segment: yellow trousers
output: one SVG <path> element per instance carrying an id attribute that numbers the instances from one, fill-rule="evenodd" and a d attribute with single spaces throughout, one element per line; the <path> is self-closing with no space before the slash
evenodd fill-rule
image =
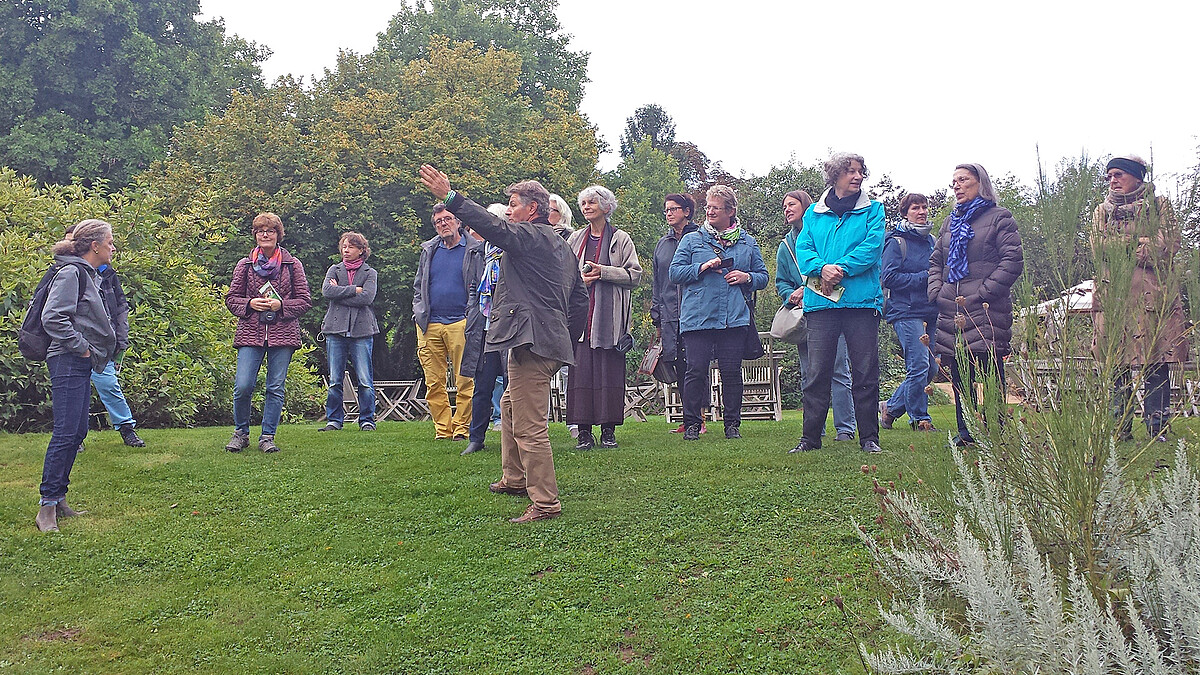
<path id="1" fill-rule="evenodd" d="M 471 416 L 471 402 L 474 390 L 474 382 L 472 378 L 461 376 L 460 369 L 465 343 L 465 333 L 466 319 L 450 324 L 429 323 L 427 332 L 417 326 L 417 355 L 424 371 L 427 390 L 426 398 L 435 426 L 436 438 L 443 439 L 468 435 Z M 452 366 L 457 390 L 455 412 L 451 409 L 446 388 L 448 367 Z"/>

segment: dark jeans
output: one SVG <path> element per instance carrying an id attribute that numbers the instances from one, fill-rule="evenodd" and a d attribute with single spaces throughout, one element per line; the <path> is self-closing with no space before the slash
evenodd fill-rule
<path id="1" fill-rule="evenodd" d="M 53 432 L 46 452 L 40 492 L 42 505 L 55 504 L 64 499 L 68 489 L 70 473 L 79 447 L 87 436 L 91 381 L 91 359 L 69 354 L 63 354 L 47 358 L 47 365 L 51 381 L 53 420 Z"/>
<path id="2" fill-rule="evenodd" d="M 990 376 L 993 372 L 998 375 L 1000 396 L 1005 396 L 1006 382 L 1002 358 L 998 359 L 993 352 L 969 352 L 966 367 L 968 380 L 964 383 L 956 358 L 952 356 L 943 356 L 943 365 L 949 368 L 953 385 L 959 438 L 965 442 L 975 442 L 967 426 L 961 392 L 966 392 L 972 408 L 976 408 L 978 404 L 975 385 L 978 378 L 982 376 Z M 1000 405 L 1002 409 L 1005 401 L 1001 400 Z"/>
<path id="3" fill-rule="evenodd" d="M 498 377 L 506 380 L 506 376 L 501 366 L 501 356 L 499 352 L 484 352 L 480 358 L 474 374 L 475 385 L 471 403 L 471 419 L 469 429 L 469 441 L 482 443 L 485 439 L 486 433 L 492 417 L 493 408 L 492 403 Z"/>
<path id="4" fill-rule="evenodd" d="M 812 448 L 819 448 L 831 401 L 833 373 L 835 369 L 839 338 L 844 336 L 851 367 L 851 390 L 860 445 L 879 441 L 878 403 L 880 370 L 878 348 L 879 313 L 873 309 L 828 309 L 807 314 L 809 372 L 805 374 L 803 389 L 803 437 Z"/>
<path id="5" fill-rule="evenodd" d="M 741 365 L 744 347 L 744 328 L 737 328 L 691 331 L 681 334 L 685 346 L 686 366 L 682 380 L 681 394 L 683 405 L 683 420 L 685 425 L 699 425 L 702 421 L 704 408 L 710 404 L 709 364 L 714 355 L 718 363 L 721 379 L 723 406 L 723 419 L 726 426 L 740 425 L 743 388 Z"/>
<path id="6" fill-rule="evenodd" d="M 1169 381 L 1169 363 L 1145 364 L 1142 373 L 1144 380 L 1144 404 L 1143 419 L 1151 436 L 1158 436 L 1169 420 L 1171 412 L 1171 393 Z M 1133 412 L 1129 409 L 1135 404 L 1132 389 L 1132 379 L 1130 370 L 1125 368 L 1119 370 L 1116 374 L 1113 390 L 1112 409 L 1114 417 L 1121 421 L 1121 430 L 1123 434 L 1131 433 Z"/>
<path id="7" fill-rule="evenodd" d="M 326 404 L 326 420 L 340 428 L 345 421 L 345 410 L 343 402 L 343 388 L 348 359 L 353 370 L 354 380 L 357 384 L 357 398 L 359 410 L 358 425 L 374 424 L 376 399 L 373 384 L 373 366 L 372 361 L 374 336 L 351 338 L 334 334 L 325 334 L 330 383 Z"/>

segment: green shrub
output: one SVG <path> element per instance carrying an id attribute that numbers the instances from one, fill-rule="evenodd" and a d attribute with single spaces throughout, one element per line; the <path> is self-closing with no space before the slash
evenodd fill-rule
<path id="1" fill-rule="evenodd" d="M 223 292 L 204 265 L 211 264 L 212 247 L 224 241 L 230 225 L 198 216 L 205 209 L 204 196 L 164 217 L 163 200 L 145 185 L 106 195 L 102 187 L 88 189 L 80 185 L 39 187 L 32 181 L 6 169 L 0 171 L 0 336 L 0 428 L 15 431 L 46 429 L 51 425 L 49 382 L 44 364 L 27 362 L 16 349 L 16 334 L 36 284 L 51 259 L 48 250 L 68 226 L 86 218 L 102 218 L 113 224 L 118 253 L 114 262 L 130 302 L 130 345 L 121 374 L 122 388 L 141 426 L 177 426 L 226 420 L 230 417 L 232 385 L 236 354 L 231 345 L 235 322 L 224 306 Z M 319 400 L 320 383 L 307 366 L 308 350 L 301 350 L 289 376 L 289 410 L 292 415 L 312 413 L 314 400 Z"/>

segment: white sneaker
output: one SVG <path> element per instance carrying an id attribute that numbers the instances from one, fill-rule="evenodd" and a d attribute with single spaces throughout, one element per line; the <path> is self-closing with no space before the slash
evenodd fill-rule
<path id="1" fill-rule="evenodd" d="M 497 421 L 493 422 L 491 426 L 492 430 L 496 431 L 500 431 L 502 429 L 502 425 L 501 421 L 497 420 Z"/>

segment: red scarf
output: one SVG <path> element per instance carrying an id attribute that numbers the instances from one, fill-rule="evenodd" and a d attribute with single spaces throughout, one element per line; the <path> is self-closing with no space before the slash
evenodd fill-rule
<path id="1" fill-rule="evenodd" d="M 365 261 L 364 257 L 360 256 L 358 259 L 349 262 L 343 261 L 343 264 L 347 272 L 348 278 L 348 283 L 353 284 L 356 271 L 362 266 Z"/>

